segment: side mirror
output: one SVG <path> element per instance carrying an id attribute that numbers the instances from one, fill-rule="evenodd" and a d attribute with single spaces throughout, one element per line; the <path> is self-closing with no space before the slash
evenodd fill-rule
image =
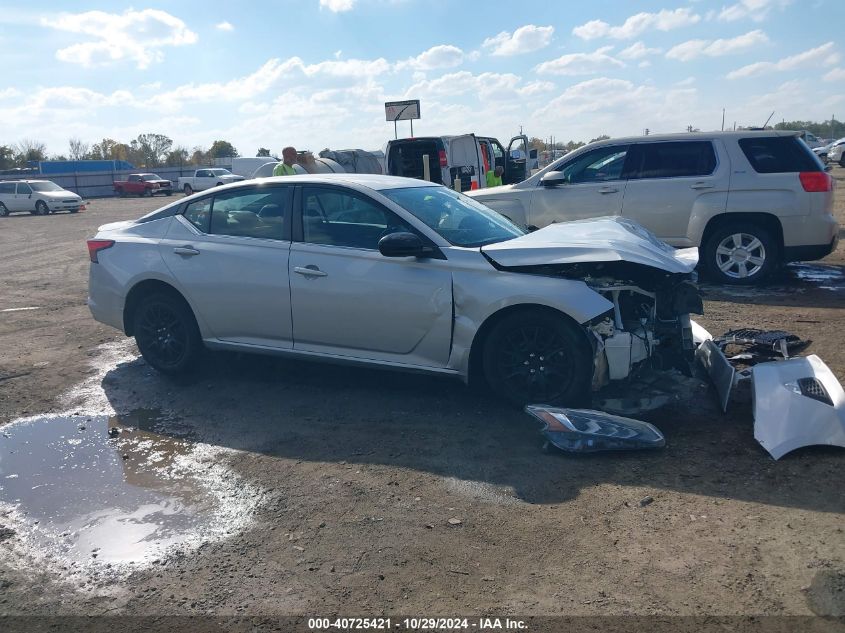
<path id="1" fill-rule="evenodd" d="M 552 171 L 545 174 L 540 181 L 543 186 L 548 187 L 555 187 L 566 183 L 566 176 L 563 172 L 557 171 Z"/>
<path id="2" fill-rule="evenodd" d="M 408 232 L 397 232 L 386 235 L 379 240 L 378 247 L 381 254 L 386 257 L 423 257 L 429 255 L 431 250 L 426 246 L 418 235 Z"/>

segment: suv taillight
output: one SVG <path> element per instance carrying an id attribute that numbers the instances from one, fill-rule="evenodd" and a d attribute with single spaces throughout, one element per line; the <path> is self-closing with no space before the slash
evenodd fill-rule
<path id="1" fill-rule="evenodd" d="M 87 243 L 90 261 L 93 263 L 98 263 L 98 253 L 103 250 L 110 248 L 115 244 L 114 240 L 92 240 L 87 240 Z"/>
<path id="2" fill-rule="evenodd" d="M 827 192 L 832 191 L 833 178 L 826 172 L 800 172 L 799 176 L 803 189 L 808 192 Z"/>
<path id="3" fill-rule="evenodd" d="M 447 156 L 445 150 L 439 150 L 439 161 L 440 167 L 446 167 L 448 164 Z"/>

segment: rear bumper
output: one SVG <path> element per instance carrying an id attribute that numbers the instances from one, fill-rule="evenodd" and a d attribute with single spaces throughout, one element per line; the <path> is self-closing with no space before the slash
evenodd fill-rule
<path id="1" fill-rule="evenodd" d="M 829 244 L 797 246 L 784 247 L 784 261 L 790 262 L 793 261 L 810 261 L 822 259 L 833 252 L 836 248 L 838 243 L 838 235 L 835 235 Z"/>

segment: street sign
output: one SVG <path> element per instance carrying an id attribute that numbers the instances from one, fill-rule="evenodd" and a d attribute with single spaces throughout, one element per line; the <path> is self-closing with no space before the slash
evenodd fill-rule
<path id="1" fill-rule="evenodd" d="M 386 121 L 391 122 L 402 120 L 409 120 L 420 119 L 420 100 L 406 100 L 408 101 L 386 102 L 385 105 Z"/>

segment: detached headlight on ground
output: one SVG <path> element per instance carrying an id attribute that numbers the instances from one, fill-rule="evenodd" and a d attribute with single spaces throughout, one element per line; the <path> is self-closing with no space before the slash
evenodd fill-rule
<path id="1" fill-rule="evenodd" d="M 525 411 L 545 424 L 541 432 L 548 441 L 559 449 L 570 452 L 594 452 L 608 450 L 629 450 L 665 447 L 665 439 L 661 432 L 651 424 L 641 421 L 592 410 L 557 408 L 542 405 L 527 405 Z"/>

